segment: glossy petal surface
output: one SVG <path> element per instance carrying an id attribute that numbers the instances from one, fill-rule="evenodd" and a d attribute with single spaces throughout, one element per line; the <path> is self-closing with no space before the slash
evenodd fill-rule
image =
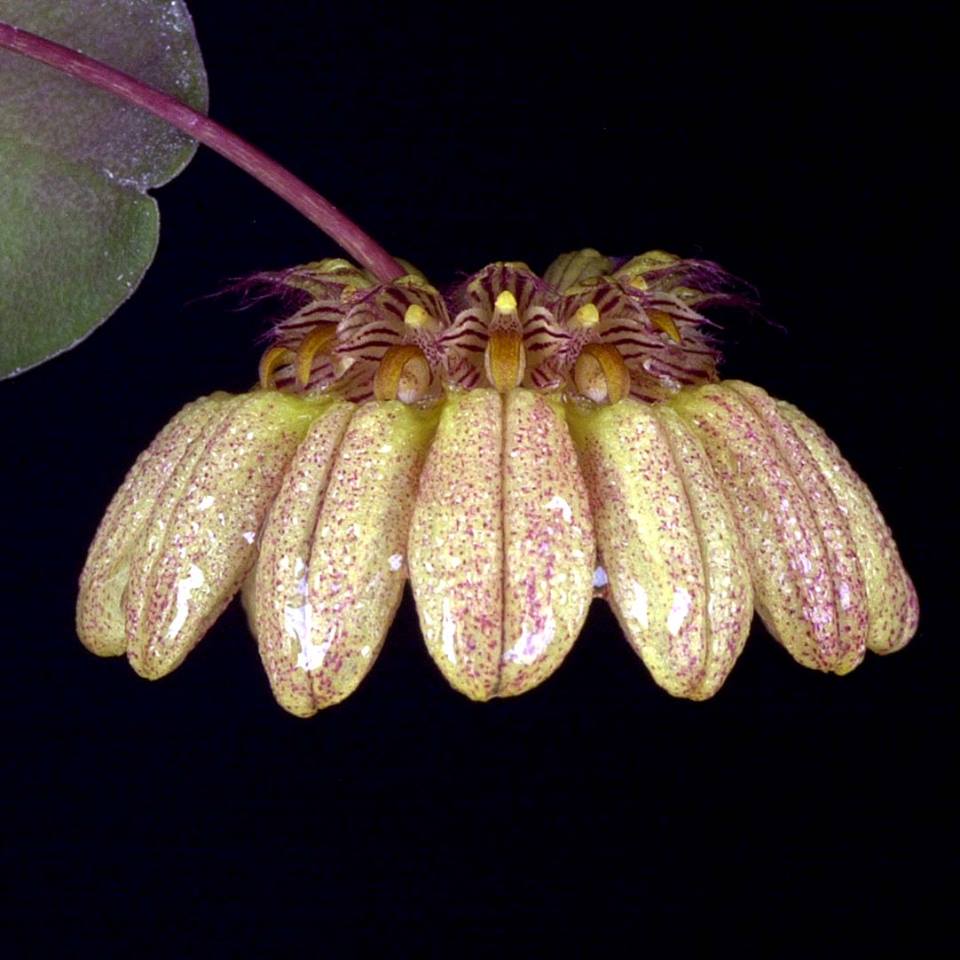
<path id="1" fill-rule="evenodd" d="M 863 571 L 869 612 L 869 628 L 866 640 L 867 648 L 876 653 L 885 654 L 901 649 L 913 636 L 917 628 L 919 608 L 914 586 L 903 565 L 891 533 L 870 491 L 822 429 L 794 406 L 777 400 L 777 408 L 784 421 L 790 424 L 817 464 L 840 509 L 848 520 L 856 554 Z"/>
<path id="2" fill-rule="evenodd" d="M 673 403 L 698 434 L 729 496 L 747 551 L 758 612 L 769 630 L 803 666 L 845 674 L 861 661 L 864 649 L 864 631 L 858 626 L 859 614 L 853 612 L 852 623 L 847 620 L 842 592 L 844 581 L 838 578 L 839 567 L 856 584 L 855 557 L 847 556 L 849 535 L 819 483 L 806 489 L 762 417 L 732 386 L 719 383 L 682 392 Z"/>
<path id="3" fill-rule="evenodd" d="M 737 531 L 717 480 L 702 449 L 672 411 L 626 399 L 612 406 L 572 405 L 568 413 L 589 490 L 601 562 L 609 581 L 610 602 L 627 636 L 659 685 L 675 696 L 702 699 L 715 693 L 731 668 L 746 639 L 752 614 L 751 591 Z"/>
<path id="4" fill-rule="evenodd" d="M 167 480 L 130 560 L 130 578 L 125 595 L 127 653 L 134 670 L 150 679 L 165 675 L 179 665 L 237 591 L 256 558 L 255 540 L 291 457 L 317 411 L 316 403 L 268 391 L 260 391 L 225 401 L 222 415 L 210 423 L 205 440 L 198 441 Z"/>
<path id="5" fill-rule="evenodd" d="M 502 496 L 503 415 L 501 395 L 492 389 L 479 389 L 451 394 L 442 411 L 437 431 L 421 477 L 419 492 L 410 530 L 409 557 L 411 582 L 426 647 L 451 686 L 475 700 L 494 697 L 499 687 L 503 615 L 503 533 Z"/>
<path id="6" fill-rule="evenodd" d="M 542 682 L 560 665 L 580 632 L 592 599 L 596 556 L 593 526 L 586 488 L 561 406 L 531 391 L 518 388 L 505 396 L 503 503 L 504 555 L 504 619 L 499 696 L 521 694 Z"/>
<path id="7" fill-rule="evenodd" d="M 436 411 L 419 409 L 394 401 L 368 403 L 358 407 L 344 434 L 317 517 L 307 574 L 308 601 L 297 666 L 310 674 L 312 703 L 308 708 L 302 693 L 296 701 L 301 709 L 319 709 L 342 700 L 355 689 L 375 661 L 401 598 L 406 574 L 406 544 L 419 474 L 436 422 Z"/>
<path id="8" fill-rule="evenodd" d="M 838 631 L 850 651 L 845 661 L 851 670 L 861 660 L 865 651 L 870 618 L 863 572 L 848 517 L 839 504 L 818 463 L 791 425 L 782 415 L 777 403 L 761 388 L 739 381 L 727 381 L 725 385 L 743 399 L 759 417 L 812 508 L 826 553 L 827 570 L 833 585 Z M 842 664 L 837 672 L 844 672 Z"/>
<path id="9" fill-rule="evenodd" d="M 216 394 L 188 404 L 175 416 L 138 458 L 111 502 L 94 538 L 81 576 L 77 612 L 77 633 L 88 650 L 103 656 L 121 655 L 126 649 L 125 618 L 121 598 L 128 582 L 130 554 L 154 508 L 156 499 L 174 472 L 205 432 L 224 404 L 225 394 Z"/>
<path id="10" fill-rule="evenodd" d="M 252 625 L 258 640 L 260 654 L 276 699 L 286 710 L 307 717 L 316 711 L 310 672 L 309 604 L 307 598 L 307 575 L 314 533 L 335 455 L 354 410 L 353 404 L 332 403 L 316 420 L 293 458 L 262 534 L 253 599 L 249 605 Z"/>
<path id="11" fill-rule="evenodd" d="M 450 395 L 422 477 L 410 538 L 411 579 L 426 646 L 452 686 L 474 699 L 520 694 L 541 682 L 559 666 L 578 635 L 591 600 L 595 550 L 587 497 L 561 407 L 531 391 L 517 388 L 502 396 L 490 389 Z"/>

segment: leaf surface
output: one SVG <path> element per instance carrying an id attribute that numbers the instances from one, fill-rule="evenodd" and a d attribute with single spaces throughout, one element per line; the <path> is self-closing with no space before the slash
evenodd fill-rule
<path id="1" fill-rule="evenodd" d="M 157 204 L 145 191 L 168 182 L 186 166 L 196 149 L 195 141 L 138 107 L 17 54 L 0 49 L 0 376 L 12 376 L 76 345 L 108 317 L 134 292 L 156 253 L 159 227 Z M 190 16 L 182 0 L 0 0 L 0 19 L 70 47 L 132 75 L 205 112 L 207 105 L 207 81 Z"/>

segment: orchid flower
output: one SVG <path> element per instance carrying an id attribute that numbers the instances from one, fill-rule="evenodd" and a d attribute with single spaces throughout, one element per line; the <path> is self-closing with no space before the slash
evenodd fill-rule
<path id="1" fill-rule="evenodd" d="M 301 297 L 295 310 L 276 324 L 254 391 L 233 398 L 217 393 L 185 407 L 138 460 L 107 512 L 84 567 L 78 610 L 80 639 L 96 654 L 126 655 L 137 673 L 155 679 L 177 667 L 240 588 L 273 693 L 286 710 L 305 717 L 350 695 L 374 664 L 409 578 L 427 650 L 450 685 L 475 700 L 520 694 L 544 681 L 558 668 L 579 634 L 594 596 L 606 599 L 655 682 L 675 696 L 705 699 L 719 690 L 746 643 L 754 611 L 799 664 L 843 675 L 871 651 L 885 654 L 903 647 L 917 627 L 917 598 L 873 498 L 823 432 L 799 411 L 744 382 L 719 380 L 715 328 L 700 310 L 729 295 L 730 279 L 715 265 L 654 252 L 620 263 L 589 249 L 561 256 L 538 278 L 525 264 L 491 264 L 444 296 L 414 269 L 387 284 L 345 261 L 320 261 L 273 277 Z"/>
<path id="2" fill-rule="evenodd" d="M 591 249 L 562 254 L 539 277 L 524 263 L 495 262 L 444 293 L 406 262 L 396 260 L 326 200 L 249 144 L 172 96 L 69 48 L 0 22 L 0 46 L 98 86 L 154 114 L 237 163 L 299 209 L 359 261 L 324 260 L 258 278 L 285 292 L 293 309 L 276 323 L 253 389 L 241 395 L 211 394 L 183 408 L 135 463 L 100 524 L 81 577 L 76 626 L 83 644 L 100 656 L 126 655 L 135 672 L 153 680 L 176 669 L 239 590 L 274 694 L 284 709 L 305 717 L 348 696 L 372 668 L 409 579 L 427 650 L 450 685 L 475 700 L 520 694 L 545 681 L 570 652 L 595 597 L 605 598 L 655 682 L 675 696 L 702 700 L 718 692 L 746 643 L 754 611 L 797 663 L 845 675 L 870 652 L 891 653 L 909 642 L 918 624 L 917 596 L 872 495 L 820 428 L 799 411 L 745 382 L 720 380 L 717 327 L 705 315 L 714 304 L 742 302 L 742 288 L 714 263 L 653 251 L 620 262 Z"/>

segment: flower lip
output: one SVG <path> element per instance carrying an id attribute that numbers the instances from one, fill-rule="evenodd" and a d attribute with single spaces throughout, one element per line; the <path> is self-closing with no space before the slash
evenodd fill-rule
<path id="1" fill-rule="evenodd" d="M 573 378 L 579 393 L 597 404 L 615 404 L 628 395 L 630 387 L 630 374 L 622 357 L 615 347 L 597 343 L 587 343 L 582 349 L 574 365 Z"/>
<path id="2" fill-rule="evenodd" d="M 399 400 L 405 403 L 412 403 L 423 398 L 431 382 L 432 372 L 422 350 L 412 344 L 408 343 L 389 347 L 381 360 L 374 376 L 374 396 L 378 401 Z"/>

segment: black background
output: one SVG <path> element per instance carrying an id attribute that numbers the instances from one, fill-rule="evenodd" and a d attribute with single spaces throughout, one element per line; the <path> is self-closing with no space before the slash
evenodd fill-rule
<path id="1" fill-rule="evenodd" d="M 321 957 L 377 945 L 393 955 L 464 955 L 509 946 L 540 955 L 558 934 L 570 954 L 623 939 L 624 950 L 653 949 L 656 929 L 726 947 L 764 933 L 775 954 L 815 942 L 820 953 L 869 936 L 931 934 L 947 893 L 936 871 L 955 869 L 954 698 L 955 507 L 947 459 L 956 444 L 951 411 L 956 351 L 946 224 L 946 28 L 939 7 L 916 5 L 885 13 L 873 4 L 777 6 L 777 14 L 659 5 L 604 15 L 604 5 L 538 15 L 484 4 L 473 10 L 250 2 L 192 4 L 212 89 L 211 113 L 318 187 L 396 254 L 412 260 L 439 284 L 498 259 L 523 259 L 540 270 L 559 252 L 589 245 L 620 256 L 656 247 L 715 260 L 758 286 L 770 323 L 732 322 L 725 369 L 797 404 L 826 428 L 876 494 L 920 592 L 921 630 L 907 650 L 836 679 L 799 668 L 758 626 L 725 688 L 707 704 L 676 701 L 657 688 L 599 603 L 566 663 L 546 684 L 521 698 L 474 705 L 448 688 L 424 651 L 408 596 L 372 673 L 347 702 L 304 722 L 275 706 L 239 608 L 231 608 L 177 673 L 158 683 L 141 682 L 122 660 L 100 661 L 81 648 L 72 626 L 76 579 L 101 514 L 134 457 L 184 402 L 215 389 L 245 390 L 254 380 L 263 317 L 209 296 L 235 277 L 336 254 L 333 244 L 246 176 L 206 151 L 159 196 L 163 221 L 160 254 L 138 292 L 105 327 L 71 353 L 0 387 L 4 456 L 5 878 L 16 917 L 14 953 L 32 955 L 47 941 L 137 955 L 227 955 L 292 948 Z"/>

